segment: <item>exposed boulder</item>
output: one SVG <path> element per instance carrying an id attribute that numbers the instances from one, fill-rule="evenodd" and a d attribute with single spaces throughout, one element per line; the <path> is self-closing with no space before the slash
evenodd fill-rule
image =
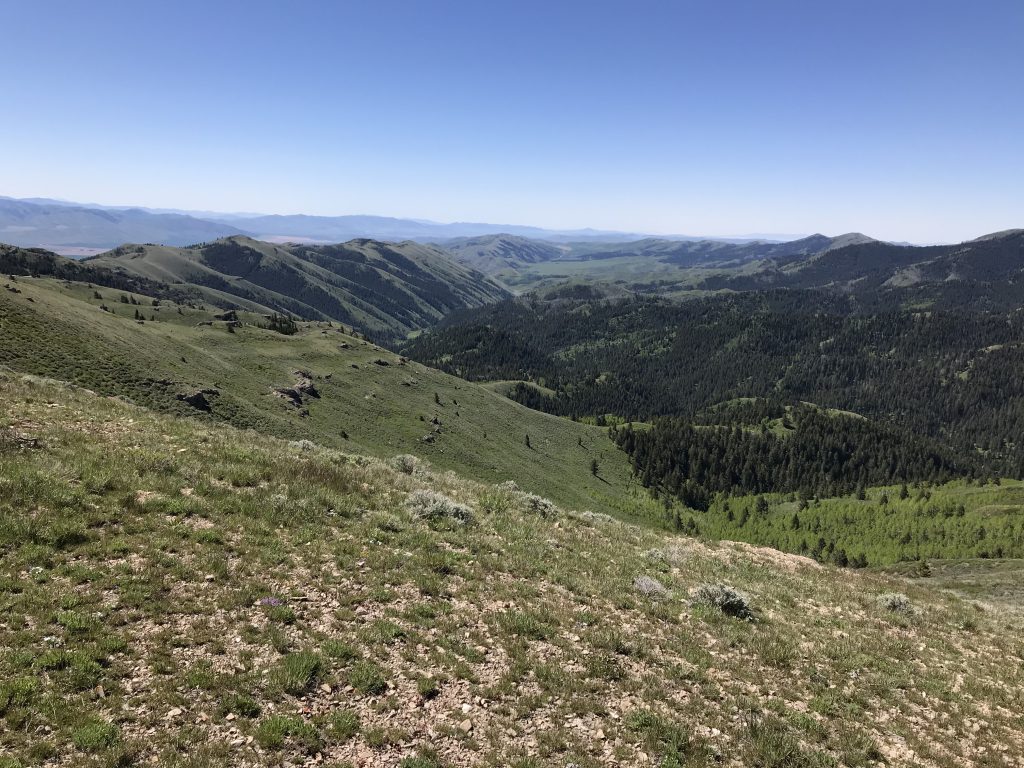
<path id="1" fill-rule="evenodd" d="M 219 390 L 212 388 L 194 390 L 191 392 L 177 394 L 177 399 L 198 410 L 209 412 L 212 406 L 207 396 L 214 396 L 219 394 Z"/>

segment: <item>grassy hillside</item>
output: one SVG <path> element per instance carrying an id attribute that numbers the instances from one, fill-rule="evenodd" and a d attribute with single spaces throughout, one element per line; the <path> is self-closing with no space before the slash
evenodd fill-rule
<path id="1" fill-rule="evenodd" d="M 164 412 L 230 424 L 289 439 L 308 438 L 325 445 L 387 457 L 406 452 L 422 456 L 440 468 L 456 469 L 470 477 L 491 483 L 514 477 L 522 486 L 570 506 L 624 514 L 641 513 L 649 504 L 646 494 L 632 482 L 626 457 L 612 445 L 604 430 L 529 410 L 487 389 L 407 361 L 325 323 L 306 324 L 291 337 L 256 327 L 262 316 L 240 312 L 241 327 L 231 329 L 212 312 L 164 301 L 157 307 L 149 297 L 42 278 L 19 278 L 0 294 L 0 365 L 19 371 L 68 380 L 104 394 L 121 396 Z M 318 396 L 299 391 L 299 402 L 274 390 L 293 389 L 307 378 Z M 196 407 L 179 398 L 201 393 L 206 406 Z M 590 470 L 594 458 L 600 465 L 596 477 Z"/>
<path id="2" fill-rule="evenodd" d="M 888 573 L 918 580 L 921 584 L 933 589 L 946 589 L 972 600 L 982 600 L 1010 611 L 1020 611 L 1024 603 L 1024 558 L 963 558 L 959 559 L 931 559 L 924 562 L 899 563 L 882 569 Z"/>
<path id="3" fill-rule="evenodd" d="M 1019 706 L 1024 660 L 1021 615 L 961 600 L 891 576 L 836 571 L 807 560 L 741 545 L 711 546 L 594 516 L 545 509 L 511 488 L 479 484 L 403 462 L 399 465 L 164 415 L 53 383 L 0 374 L 0 760 L 4 765 L 221 766 L 292 764 L 436 766 L 705 765 L 814 767 L 875 765 L 949 767 L 1022 765 L 1024 725 Z M 745 595 L 715 603 L 719 583 Z"/>
<path id="4" fill-rule="evenodd" d="M 174 285 L 197 286 L 223 304 L 224 294 L 256 306 L 309 319 L 330 319 L 350 324 L 379 338 L 394 339 L 435 322 L 449 312 L 495 301 L 507 294 L 477 271 L 465 267 L 437 248 L 410 242 L 395 244 L 361 239 L 334 246 L 278 245 L 238 236 L 185 248 L 149 245 L 127 245 L 88 260 L 87 264 Z"/>

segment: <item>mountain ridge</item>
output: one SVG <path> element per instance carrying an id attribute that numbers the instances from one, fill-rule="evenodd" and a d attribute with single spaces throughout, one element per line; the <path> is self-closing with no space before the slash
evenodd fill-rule
<path id="1" fill-rule="evenodd" d="M 223 292 L 267 308 L 307 319 L 328 319 L 350 324 L 381 338 L 396 338 L 432 324 L 451 311 L 476 306 L 503 298 L 508 292 L 478 272 L 455 262 L 448 254 L 432 246 L 413 242 L 387 243 L 364 238 L 334 245 L 273 244 L 238 235 L 186 248 L 148 245 L 127 245 L 88 259 L 84 263 L 172 284 L 183 284 Z"/>

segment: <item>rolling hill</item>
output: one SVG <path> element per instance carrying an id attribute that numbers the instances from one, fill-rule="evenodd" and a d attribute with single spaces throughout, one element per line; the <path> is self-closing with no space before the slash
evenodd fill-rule
<path id="1" fill-rule="evenodd" d="M 290 440 L 309 439 L 322 445 L 384 457 L 413 453 L 441 469 L 454 469 L 468 477 L 488 482 L 516 479 L 523 488 L 579 509 L 645 515 L 651 503 L 632 481 L 626 455 L 616 449 L 603 429 L 532 411 L 488 389 L 400 358 L 327 322 L 301 324 L 297 333 L 286 335 L 263 328 L 264 316 L 243 311 L 227 314 L 129 292 L 50 278 L 19 277 L 0 290 L 0 365 L 14 371 L 63 379 L 106 395 L 122 397 L 155 410 L 212 423 L 224 423 Z M 593 459 L 601 465 L 597 476 L 590 471 Z"/>
<path id="2" fill-rule="evenodd" d="M 137 245 L 123 246 L 84 262 L 88 265 L 171 284 L 196 287 L 213 302 L 223 305 L 231 297 L 244 308 L 285 313 L 308 319 L 328 319 L 349 324 L 379 339 L 394 339 L 430 325 L 452 311 L 486 304 L 503 298 L 508 293 L 476 271 L 455 262 L 448 254 L 434 247 L 410 242 L 395 244 L 361 239 L 331 246 L 277 245 L 238 236 L 185 248 Z"/>
<path id="3" fill-rule="evenodd" d="M 458 260 L 488 275 L 517 270 L 520 266 L 559 259 L 567 254 L 569 246 L 560 246 L 550 242 L 506 234 L 498 234 L 448 240 L 438 243 Z"/>
<path id="4" fill-rule="evenodd" d="M 703 281 L 700 286 L 710 289 L 757 290 L 769 288 L 832 289 L 868 297 L 887 296 L 894 303 L 929 302 L 940 308 L 955 306 L 976 309 L 1010 309 L 1024 304 L 1024 230 L 1009 230 L 955 245 L 919 247 L 876 242 L 861 242 L 835 248 L 800 259 L 772 257 L 760 264 L 758 270 L 741 275 L 718 274 Z"/>
<path id="5" fill-rule="evenodd" d="M 608 414 L 642 422 L 660 416 L 688 416 L 735 397 L 775 397 L 852 411 L 943 443 L 1016 477 L 1024 473 L 1024 450 L 1016 436 L 1024 423 L 1024 390 L 1019 383 L 1024 366 L 1024 315 L 1020 311 L 988 312 L 981 302 L 934 307 L 930 313 L 873 303 L 861 295 L 822 290 L 778 290 L 714 295 L 683 302 L 651 297 L 616 299 L 529 296 L 459 313 L 401 346 L 404 354 L 457 375 L 480 381 L 527 380 L 557 391 L 556 397 L 536 397 L 532 389 L 518 391 L 521 401 L 557 414 L 595 417 Z M 1006 281 L 1007 292 L 1021 287 Z"/>

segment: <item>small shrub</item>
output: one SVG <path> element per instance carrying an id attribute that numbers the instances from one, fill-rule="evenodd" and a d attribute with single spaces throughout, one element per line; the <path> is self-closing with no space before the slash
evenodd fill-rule
<path id="1" fill-rule="evenodd" d="M 646 597 L 659 598 L 667 596 L 668 592 L 667 588 L 654 578 L 644 575 L 640 575 L 635 578 L 633 584 L 634 590 Z"/>
<path id="2" fill-rule="evenodd" d="M 288 625 L 294 624 L 297 617 L 295 611 L 288 605 L 275 605 L 267 608 L 266 613 L 268 619 L 273 622 Z"/>
<path id="3" fill-rule="evenodd" d="M 261 711 L 261 709 L 257 701 L 248 695 L 236 693 L 232 693 L 225 696 L 222 700 L 220 710 L 222 715 L 233 713 L 239 716 L 251 719 L 258 717 Z"/>
<path id="4" fill-rule="evenodd" d="M 99 663 L 84 654 L 75 652 L 69 655 L 69 662 L 66 668 L 65 686 L 71 691 L 84 691 L 95 687 L 99 684 L 103 674 L 103 668 Z"/>
<path id="5" fill-rule="evenodd" d="M 303 694 L 315 685 L 320 678 L 323 668 L 323 663 L 321 658 L 318 654 L 306 651 L 302 651 L 286 655 L 277 667 L 272 671 L 271 680 L 279 688 L 285 692 L 297 696 Z"/>
<path id="6" fill-rule="evenodd" d="M 530 514 L 535 514 L 545 518 L 555 517 L 558 507 L 553 502 L 548 499 L 532 493 L 524 493 L 522 496 L 522 502 L 524 511 Z"/>
<path id="7" fill-rule="evenodd" d="M 500 486 L 493 486 L 482 493 L 479 499 L 479 507 L 489 514 L 503 514 L 513 507 L 514 501 L 512 494 L 505 490 Z"/>
<path id="8" fill-rule="evenodd" d="M 692 594 L 692 604 L 717 609 L 727 615 L 737 618 L 748 620 L 753 619 L 753 612 L 746 597 L 730 586 L 722 584 L 702 584 L 696 588 Z"/>
<path id="9" fill-rule="evenodd" d="M 361 637 L 367 644 L 387 645 L 402 639 L 406 636 L 405 630 L 400 626 L 394 622 L 384 619 L 380 619 L 375 621 L 363 629 L 360 633 Z"/>
<path id="10" fill-rule="evenodd" d="M 607 653 L 597 653 L 588 657 L 585 662 L 585 666 L 588 677 L 608 681 L 616 681 L 624 679 L 625 673 L 621 665 L 616 658 Z"/>
<path id="11" fill-rule="evenodd" d="M 359 655 L 357 650 L 354 646 L 337 639 L 332 638 L 325 641 L 322 646 L 322 653 L 328 658 L 344 664 L 356 659 Z"/>
<path id="12" fill-rule="evenodd" d="M 34 698 L 38 686 L 36 680 L 30 677 L 10 678 L 0 683 L 0 715 L 4 714 L 9 708 L 28 706 Z"/>
<path id="13" fill-rule="evenodd" d="M 72 740 L 76 747 L 87 752 L 97 752 L 113 745 L 118 741 L 120 735 L 116 724 L 103 721 L 96 721 L 87 724 L 73 731 Z"/>
<path id="14" fill-rule="evenodd" d="M 263 748 L 276 750 L 280 749 L 289 741 L 309 754 L 313 754 L 321 749 L 322 741 L 319 733 L 315 726 L 295 716 L 276 715 L 268 718 L 260 723 L 256 731 L 256 740 Z"/>
<path id="15" fill-rule="evenodd" d="M 332 740 L 338 743 L 345 743 L 354 737 L 360 730 L 360 719 L 357 713 L 351 710 L 346 709 L 342 709 L 331 713 L 327 721 L 327 728 Z"/>
<path id="16" fill-rule="evenodd" d="M 349 683 L 357 690 L 366 695 L 381 695 L 387 690 L 387 684 L 382 669 L 371 661 L 360 661 L 355 664 L 349 674 Z"/>
<path id="17" fill-rule="evenodd" d="M 85 634 L 97 627 L 97 622 L 94 618 L 72 610 L 65 610 L 57 613 L 55 619 L 56 623 L 72 634 Z"/>
<path id="18" fill-rule="evenodd" d="M 474 517 L 472 511 L 468 506 L 458 503 L 447 496 L 433 491 L 419 490 L 409 494 L 406 503 L 406 507 L 414 517 L 426 520 L 450 519 L 462 523 L 470 523 Z"/>
<path id="19" fill-rule="evenodd" d="M 69 549 L 89 541 L 89 534 L 81 524 L 68 521 L 64 521 L 54 526 L 51 530 L 48 537 L 52 546 L 56 549 Z"/>
<path id="20" fill-rule="evenodd" d="M 430 749 L 425 749 L 416 756 L 402 759 L 398 764 L 398 768 L 444 768 L 438 757 L 437 753 Z"/>
<path id="21" fill-rule="evenodd" d="M 624 721 L 627 728 L 639 736 L 647 750 L 661 755 L 660 765 L 666 768 L 691 764 L 688 759 L 698 754 L 698 746 L 686 730 L 669 722 L 654 712 L 647 710 L 638 710 L 627 715 Z"/>
<path id="22" fill-rule="evenodd" d="M 891 613 L 903 615 L 913 615 L 914 609 L 908 596 L 901 593 L 884 593 L 877 596 L 877 603 L 880 608 Z"/>
<path id="23" fill-rule="evenodd" d="M 402 454 L 392 458 L 391 464 L 395 469 L 404 474 L 411 475 L 415 474 L 420 471 L 422 462 L 418 457 L 408 454 Z"/>
<path id="24" fill-rule="evenodd" d="M 829 758 L 803 746 L 797 736 L 789 731 L 783 722 L 773 718 L 768 719 L 755 719 L 748 723 L 749 733 L 744 745 L 743 764 L 761 766 L 768 768 L 821 768 L 833 764 Z"/>
<path id="25" fill-rule="evenodd" d="M 431 677 L 422 676 L 417 679 L 417 693 L 425 700 L 430 700 L 436 698 L 440 693 L 440 688 L 436 680 Z"/>
<path id="26" fill-rule="evenodd" d="M 551 623 L 544 617 L 534 612 L 509 610 L 498 615 L 498 622 L 502 629 L 511 634 L 535 640 L 542 640 L 550 638 L 553 633 Z"/>

